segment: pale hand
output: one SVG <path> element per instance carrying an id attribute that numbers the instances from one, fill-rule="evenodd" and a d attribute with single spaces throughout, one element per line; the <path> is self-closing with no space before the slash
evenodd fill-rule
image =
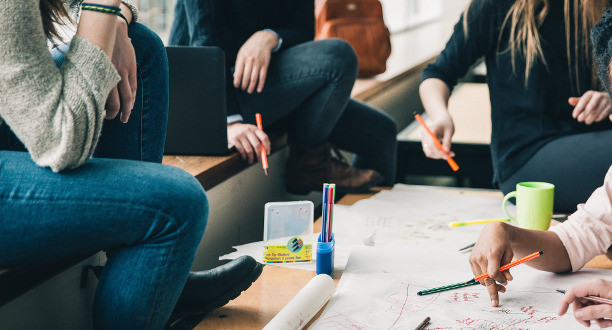
<path id="1" fill-rule="evenodd" d="M 427 124 L 430 129 L 433 133 L 438 138 L 445 150 L 449 153 L 450 157 L 454 157 L 456 155 L 451 150 L 451 142 L 454 131 L 454 125 L 451 117 L 447 115 L 446 116 L 442 116 L 433 120 Z M 431 137 L 425 129 L 421 127 L 422 145 L 423 151 L 428 158 L 437 159 L 448 159 L 447 155 L 436 147 Z"/>
<path id="2" fill-rule="evenodd" d="M 236 147 L 242 158 L 252 164 L 256 158 L 259 161 L 261 161 L 261 145 L 265 147 L 267 155 L 270 155 L 271 143 L 266 133 L 258 129 L 257 126 L 250 124 L 238 123 L 234 123 L 227 126 L 228 142 Z"/>
<path id="3" fill-rule="evenodd" d="M 591 321 L 595 321 L 599 327 L 603 328 L 612 326 L 612 305 L 604 304 L 600 304 L 587 300 L 581 298 L 589 295 L 612 299 L 612 282 L 601 279 L 597 279 L 573 287 L 566 291 L 564 296 L 560 304 L 559 315 L 564 315 L 567 311 L 570 304 L 572 304 L 574 317 L 577 321 L 585 326 L 590 327 Z"/>
<path id="4" fill-rule="evenodd" d="M 572 117 L 579 122 L 583 122 L 588 125 L 593 123 L 602 121 L 609 116 L 612 110 L 612 101 L 608 93 L 589 90 L 580 97 L 570 97 L 568 103 L 575 108 L 572 112 Z"/>
<path id="5" fill-rule="evenodd" d="M 113 51 L 112 62 L 121 78 L 117 86 L 112 89 L 107 99 L 106 104 L 105 119 L 114 119 L 121 109 L 121 114 L 120 119 L 123 123 L 127 123 L 136 100 L 137 82 L 137 66 L 135 52 L 127 31 L 127 23 L 121 18 L 117 24 L 117 34 Z"/>
<path id="6" fill-rule="evenodd" d="M 277 46 L 279 41 L 277 36 L 273 33 L 266 31 L 258 31 L 251 36 L 242 46 L 238 52 L 235 67 L 233 83 L 235 87 L 247 91 L 250 95 L 256 88 L 258 93 L 261 93 L 263 90 L 271 57 L 272 50 Z"/>
<path id="7" fill-rule="evenodd" d="M 470 265 L 475 278 L 487 272 L 490 276 L 479 282 L 486 286 L 490 297 L 492 306 L 497 307 L 499 303 L 498 292 L 506 292 L 505 285 L 513 279 L 509 271 L 499 272 L 500 267 L 511 262 L 513 257 L 513 252 L 509 235 L 505 229 L 507 224 L 498 222 L 489 224 L 483 228 L 469 258 Z"/>

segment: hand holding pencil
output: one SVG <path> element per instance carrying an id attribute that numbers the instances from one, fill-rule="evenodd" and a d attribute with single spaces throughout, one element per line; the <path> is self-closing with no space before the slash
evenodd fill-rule
<path id="1" fill-rule="evenodd" d="M 415 112 L 414 116 L 417 121 L 422 127 L 422 144 L 424 153 L 428 158 L 437 159 L 446 159 L 453 171 L 457 171 L 459 167 L 453 159 L 455 155 L 450 149 L 451 145 L 451 139 L 454 132 L 454 126 L 450 117 L 437 120 L 432 123 L 428 126 L 419 114 Z M 441 143 L 439 138 L 443 141 Z"/>
<path id="2" fill-rule="evenodd" d="M 559 315 L 564 315 L 568 310 L 570 304 L 572 304 L 574 317 L 578 322 L 588 327 L 593 320 L 602 328 L 612 326 L 612 282 L 601 279 L 598 279 L 577 285 L 564 292 L 564 296 L 560 304 Z"/>

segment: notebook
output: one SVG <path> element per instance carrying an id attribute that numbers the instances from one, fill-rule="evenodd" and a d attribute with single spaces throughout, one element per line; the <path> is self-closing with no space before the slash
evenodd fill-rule
<path id="1" fill-rule="evenodd" d="M 167 133 L 164 154 L 197 155 L 227 155 L 231 149 L 227 139 L 226 98 L 224 53 L 219 47 L 195 47 L 169 46 L 165 48 L 168 56 L 169 74 L 169 107 Z"/>

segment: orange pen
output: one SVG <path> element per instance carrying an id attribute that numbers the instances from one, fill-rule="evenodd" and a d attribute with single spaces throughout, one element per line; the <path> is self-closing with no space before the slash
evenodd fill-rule
<path id="1" fill-rule="evenodd" d="M 447 156 L 448 156 L 447 161 L 453 171 L 457 171 L 459 168 L 458 164 L 451 158 L 449 153 L 446 151 L 442 145 L 439 140 L 428 127 L 420 115 L 421 114 L 415 113 L 415 118 L 420 124 L 428 133 L 431 137 L 435 146 Z"/>
<path id="2" fill-rule="evenodd" d="M 501 267 L 499 271 L 504 271 L 509 269 L 513 267 L 536 258 L 543 254 L 542 250 L 541 252 L 536 252 L 523 258 L 514 261 Z M 489 277 L 489 273 L 485 273 L 467 282 L 465 284 L 477 282 L 486 278 Z"/>
<path id="3" fill-rule="evenodd" d="M 262 144 L 261 149 L 261 153 L 262 165 L 264 172 L 267 177 L 268 174 L 268 168 L 267 153 L 265 148 Z M 260 113 L 256 113 L 256 121 L 258 129 L 263 131 L 262 119 Z"/>

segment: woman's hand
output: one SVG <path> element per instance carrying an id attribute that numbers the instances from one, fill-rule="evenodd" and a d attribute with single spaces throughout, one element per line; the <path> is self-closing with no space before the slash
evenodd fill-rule
<path id="1" fill-rule="evenodd" d="M 445 114 L 431 121 L 428 125 L 430 129 L 437 137 L 439 139 L 447 153 L 440 151 L 435 145 L 430 135 L 423 128 L 421 129 L 422 141 L 422 147 L 425 154 L 428 158 L 437 159 L 448 159 L 449 156 L 454 158 L 455 154 L 451 150 L 451 140 L 454 133 L 454 125 L 452 119 L 449 115 Z"/>
<path id="2" fill-rule="evenodd" d="M 119 19 L 117 26 L 117 33 L 112 58 L 112 62 L 121 78 L 117 86 L 112 89 L 107 99 L 105 117 L 107 119 L 114 119 L 121 109 L 121 114 L 120 119 L 123 123 L 127 123 L 136 100 L 137 80 L 137 66 L 135 52 L 128 34 L 128 28 L 127 24 L 123 19 Z"/>
<path id="3" fill-rule="evenodd" d="M 492 306 L 495 307 L 499 305 L 498 291 L 502 293 L 506 291 L 505 286 L 507 282 L 512 280 L 513 278 L 509 271 L 500 272 L 499 269 L 503 265 L 511 262 L 514 254 L 511 245 L 511 239 L 507 229 L 509 225 L 498 222 L 492 223 L 484 227 L 471 253 L 469 260 L 474 276 L 476 277 L 485 273 L 489 273 L 489 277 L 484 279 L 480 283 L 486 286 L 490 296 Z"/>
<path id="4" fill-rule="evenodd" d="M 588 300 L 581 298 L 589 295 L 612 299 L 612 282 L 601 279 L 597 279 L 573 287 L 566 291 L 563 299 L 560 304 L 559 315 L 564 315 L 567 311 L 570 304 L 573 305 L 574 318 L 580 323 L 588 327 L 593 319 L 601 328 L 612 326 L 612 305 L 604 304 L 598 304 Z"/>
<path id="5" fill-rule="evenodd" d="M 588 125 L 593 123 L 602 121 L 610 115 L 612 110 L 612 101 L 608 93 L 589 90 L 580 97 L 570 97 L 568 101 L 570 105 L 574 107 L 572 115 L 578 122 L 583 122 Z"/>
<path id="6" fill-rule="evenodd" d="M 262 143 L 265 148 L 268 156 L 270 154 L 271 144 L 269 139 L 266 133 L 258 129 L 257 126 L 250 124 L 234 123 L 227 126 L 228 142 L 235 146 L 242 157 L 242 159 L 248 161 L 251 165 L 256 157 L 259 162 L 261 159 L 261 149 Z"/>
<path id="7" fill-rule="evenodd" d="M 255 33 L 243 44 L 238 53 L 235 65 L 234 80 L 234 87 L 246 90 L 250 95 L 257 87 L 257 92 L 261 93 L 263 90 L 271 57 L 272 50 L 277 46 L 279 41 L 277 36 L 273 33 L 266 31 L 259 31 Z"/>

